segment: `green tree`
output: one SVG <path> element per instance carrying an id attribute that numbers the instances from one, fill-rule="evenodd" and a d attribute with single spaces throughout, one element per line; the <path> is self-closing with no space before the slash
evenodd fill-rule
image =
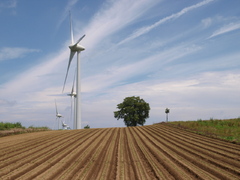
<path id="1" fill-rule="evenodd" d="M 165 109 L 166 117 L 166 122 L 168 122 L 168 114 L 170 111 L 171 110 L 167 108 Z"/>
<path id="2" fill-rule="evenodd" d="M 86 129 L 90 129 L 90 127 L 91 126 L 87 125 L 83 128 Z"/>
<path id="3" fill-rule="evenodd" d="M 142 125 L 142 127 L 145 123 L 145 119 L 149 118 L 149 112 L 150 108 L 149 104 L 139 97 L 131 96 L 133 97 L 126 97 L 123 102 L 117 105 L 117 108 L 120 110 L 114 112 L 114 117 L 118 119 L 116 120 L 123 119 L 124 119 L 124 122 L 127 127 L 132 126 Z"/>

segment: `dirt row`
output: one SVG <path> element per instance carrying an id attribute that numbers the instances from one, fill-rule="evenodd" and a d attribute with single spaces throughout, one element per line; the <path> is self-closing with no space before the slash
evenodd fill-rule
<path id="1" fill-rule="evenodd" d="M 235 144 L 230 143 L 196 134 L 162 124 L 157 124 L 149 126 L 124 128 L 87 129 L 79 130 L 53 131 L 41 132 L 28 134 L 24 134 L 0 138 L 0 179 L 47 179 L 51 180 L 56 179 L 122 179 L 126 180 L 139 179 L 204 179 L 240 179 L 240 146 Z"/>

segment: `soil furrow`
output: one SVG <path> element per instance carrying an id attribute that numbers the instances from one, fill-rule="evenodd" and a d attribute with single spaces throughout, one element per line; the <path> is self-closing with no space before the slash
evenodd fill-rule
<path id="1" fill-rule="evenodd" d="M 56 147 L 57 149 L 59 148 L 58 145 L 53 142 L 49 143 L 45 143 L 47 144 L 43 146 L 39 145 L 39 147 L 27 151 L 27 149 L 24 154 L 19 154 L 16 156 L 12 156 L 12 154 L 9 154 L 8 159 L 9 160 L 3 161 L 1 163 L 0 168 L 2 168 L 1 171 L 0 175 L 2 176 L 4 172 L 12 171 L 10 172 L 12 173 L 18 166 L 20 167 L 24 165 L 25 164 L 32 163 L 30 162 L 34 161 L 40 157 L 45 155 L 52 151 L 56 151 Z M 65 138 L 64 138 L 65 136 L 63 138 L 64 139 L 63 144 L 69 140 Z M 74 133 L 73 136 L 68 136 L 68 138 L 70 138 L 74 137 Z M 59 142 L 61 141 L 57 141 L 55 142 Z M 14 162 L 14 166 L 12 165 Z M 27 146 L 26 149 L 28 148 Z M 77 136 L 76 134 L 75 136 Z M 36 143 L 37 145 L 37 142 Z M 9 167 L 10 166 L 12 167 Z M 6 170 L 8 171 L 5 171 Z"/>
<path id="2" fill-rule="evenodd" d="M 150 130 L 147 130 L 147 133 L 144 133 L 148 136 L 148 140 L 157 146 L 157 147 L 161 148 L 164 152 L 170 156 L 172 156 L 172 160 L 179 164 L 179 166 L 184 167 L 186 170 L 187 171 L 198 179 L 219 179 L 217 176 L 218 176 L 222 176 L 217 173 L 217 175 L 216 177 L 216 174 L 212 174 L 211 169 L 209 172 L 204 170 L 208 169 L 208 166 L 204 166 L 204 161 L 202 165 L 201 159 L 194 159 L 196 158 L 192 157 L 192 154 L 188 154 L 183 150 L 176 146 L 175 145 L 173 142 L 173 141 L 177 141 L 177 139 L 170 141 L 169 140 L 162 137 L 155 136 L 154 133 L 150 133 Z"/>
<path id="3" fill-rule="evenodd" d="M 58 161 L 56 161 L 52 162 L 52 166 L 49 168 L 44 172 L 36 177 L 38 179 L 47 179 L 51 180 L 56 179 L 60 179 L 66 177 L 66 179 L 70 179 L 72 178 L 67 178 L 67 174 L 71 174 L 72 171 L 81 160 L 86 154 L 88 155 L 90 154 L 87 154 L 92 152 L 88 150 L 91 149 L 91 148 L 95 140 L 98 140 L 98 138 L 103 138 L 103 134 L 107 133 L 102 130 L 96 130 L 93 136 L 91 133 L 87 134 L 86 135 L 85 139 L 83 138 L 81 142 L 82 142 L 81 146 L 77 145 L 73 150 L 71 153 L 69 153 Z M 74 142 L 75 144 L 77 140 L 75 138 Z M 89 132 L 93 132 L 95 131 L 91 131 Z M 51 163 L 51 158 L 50 161 Z M 73 172 L 72 175 L 74 174 Z"/>
<path id="4" fill-rule="evenodd" d="M 146 145 L 144 137 L 139 138 L 139 137 L 135 135 L 136 131 L 136 128 L 133 128 L 134 132 L 132 133 L 136 141 L 136 143 L 138 147 L 142 152 L 142 154 L 144 157 L 148 167 L 147 172 L 151 174 L 151 179 L 174 179 L 174 178 L 164 167 L 157 159 L 149 150 Z"/>
<path id="5" fill-rule="evenodd" d="M 142 139 L 141 140 L 146 143 L 147 148 L 148 146 L 148 151 L 152 152 L 157 159 L 158 159 L 160 163 L 164 165 L 165 169 L 167 169 L 171 175 L 172 174 L 176 179 L 201 179 L 199 175 L 199 173 L 196 173 L 198 169 L 194 171 L 193 168 L 194 168 L 193 164 L 191 164 L 187 162 L 184 161 L 184 164 L 182 161 L 182 157 L 178 156 L 175 152 L 169 153 L 169 149 L 162 145 L 160 146 L 155 145 L 159 143 L 159 141 L 149 141 L 149 140 L 154 137 L 149 136 L 142 131 L 136 131 L 137 136 L 141 137 L 140 136 L 141 133 L 142 135 L 142 136 L 146 138 L 146 140 Z M 158 155 L 162 154 L 161 155 L 161 156 Z"/>
<path id="6" fill-rule="evenodd" d="M 194 163 L 195 164 L 206 171 L 213 174 L 217 177 L 221 179 L 224 179 L 228 177 L 236 177 L 236 176 L 226 171 L 226 169 L 219 169 L 220 167 L 215 164 L 209 163 L 207 163 L 208 165 L 206 166 L 206 161 L 208 162 L 208 160 L 207 159 L 203 159 L 201 154 L 197 152 L 192 149 L 195 146 L 188 146 L 186 149 L 187 144 L 182 145 L 184 144 L 180 141 L 179 143 L 177 138 L 172 140 L 169 139 L 171 138 L 155 136 L 154 133 L 151 133 L 151 135 L 160 141 L 161 141 L 161 145 L 163 144 L 170 149 L 183 157 L 187 160 Z"/>
<path id="7" fill-rule="evenodd" d="M 73 153 L 74 149 L 83 144 L 83 143 L 88 137 L 83 137 L 79 136 L 79 139 L 75 139 L 77 140 L 71 142 L 69 141 L 67 145 L 66 143 L 66 147 L 62 147 L 58 152 L 55 152 L 53 156 L 47 156 L 41 159 L 41 164 L 39 161 L 37 166 L 34 168 L 32 167 L 27 173 L 20 177 L 20 179 L 25 179 L 25 180 L 29 179 L 29 180 L 33 179 L 38 176 L 42 173 L 46 171 L 54 165 L 60 161 L 65 157 L 70 154 Z M 91 136 L 98 132 L 97 131 L 95 133 L 91 133 Z M 87 135 L 89 134 L 84 134 Z"/>
<path id="8" fill-rule="evenodd" d="M 145 161 L 144 156 L 141 151 L 138 147 L 136 142 L 135 137 L 134 137 L 132 132 L 134 128 L 132 127 L 130 127 L 125 129 L 129 130 L 128 131 L 127 136 L 128 134 L 128 138 L 129 146 L 131 150 L 130 152 L 132 153 L 133 161 L 134 165 L 136 168 L 137 175 L 142 179 L 151 179 L 151 175 L 148 174 L 147 171 L 146 167 L 147 165 Z M 153 168 L 149 167 L 147 168 L 151 168 L 151 169 Z"/>
<path id="9" fill-rule="evenodd" d="M 94 147 L 91 152 L 87 158 L 84 157 L 83 161 L 87 161 L 85 163 L 81 162 L 75 167 L 73 175 L 71 179 L 80 179 L 78 178 L 85 179 L 89 179 L 88 177 L 95 174 L 95 171 L 98 171 L 98 169 L 95 169 L 94 166 L 98 166 L 99 163 L 101 167 L 102 163 L 103 164 L 102 158 L 102 154 L 105 150 L 106 152 L 106 146 L 107 148 L 109 144 L 113 134 L 115 133 L 111 130 L 113 129 L 109 129 L 107 134 L 104 137 L 104 141 L 101 142 L 101 140 L 96 141 L 98 144 L 98 146 Z M 78 170 L 81 169 L 81 171 Z M 99 159 L 101 160 L 98 160 Z"/>
<path id="10" fill-rule="evenodd" d="M 18 135 L 21 137 L 25 137 L 20 139 L 19 138 L 13 139 L 8 139 L 11 137 L 3 137 L 4 138 L 5 138 L 10 141 L 8 142 L 2 143 L 0 144 L 1 150 L 1 159 L 4 154 L 8 154 L 15 150 L 13 147 L 13 145 L 18 147 L 18 151 L 19 151 L 26 148 L 26 146 L 28 147 L 35 146 L 35 142 L 41 143 L 40 142 L 44 143 L 46 141 L 50 141 L 53 139 L 59 138 L 57 137 L 59 136 L 63 136 L 63 134 L 62 132 L 52 131 L 45 131 L 47 132 L 29 133 L 25 135 L 29 135 L 27 137 L 23 136 L 24 134 Z M 2 140 L 2 138 L 1 137 L 1 142 Z M 34 139 L 34 143 L 33 140 L 33 138 Z M 66 131 L 65 133 L 67 133 Z"/>
<path id="11" fill-rule="evenodd" d="M 172 134 L 176 134 L 178 136 L 189 137 L 190 134 L 192 139 L 193 138 L 196 141 L 204 143 L 206 145 L 217 148 L 221 147 L 223 150 L 231 153 L 239 155 L 240 152 L 239 145 L 233 144 L 231 142 L 231 146 L 229 146 L 229 142 L 226 142 L 226 141 L 214 138 L 212 138 L 202 135 L 194 133 L 189 131 L 185 131 L 181 129 L 174 127 L 166 125 L 160 125 L 159 127 L 161 126 L 161 129 L 165 129 L 172 132 Z M 204 142 L 201 141 L 204 139 Z"/>
<path id="12" fill-rule="evenodd" d="M 38 132 L 22 134 L 14 135 L 15 138 L 12 138 L 12 136 L 1 137 L 0 147 L 2 147 L 2 150 L 9 149 L 11 149 L 13 145 L 18 146 L 20 147 L 22 144 L 32 140 L 33 138 L 37 140 L 37 142 L 39 138 L 40 139 L 44 138 L 46 136 L 52 135 L 52 138 L 54 138 L 54 135 L 59 133 L 56 131 L 46 131 L 42 132 Z"/>
<path id="13" fill-rule="evenodd" d="M 63 140 L 67 138 L 71 137 L 71 135 L 66 136 L 65 134 L 60 135 L 53 138 L 51 138 L 51 133 L 50 135 L 41 139 L 39 137 L 39 141 L 34 139 L 35 140 L 29 140 L 30 143 L 26 143 L 26 144 L 22 142 L 20 147 L 16 145 L 16 146 L 13 147 L 17 147 L 19 148 L 14 148 L 12 147 L 10 151 L 4 155 L 1 156 L 0 161 L 5 161 L 6 164 L 9 160 L 10 162 L 8 163 L 16 162 L 17 160 L 18 159 L 13 159 L 13 157 L 23 156 L 21 154 L 28 153 L 28 155 L 31 150 L 33 154 L 36 152 L 41 151 L 41 149 L 46 149 L 49 143 L 50 142 L 54 144 L 56 142 L 60 140 Z M 0 167 L 1 168 L 2 168 L 1 164 Z M 10 156 L 11 158 L 11 159 L 9 158 Z M 21 157 L 23 158 L 25 157 Z M 62 139 L 59 139 L 60 138 Z"/>
<path id="14" fill-rule="evenodd" d="M 131 143 L 130 139 L 129 134 L 128 128 L 124 128 L 123 135 L 124 133 L 124 139 L 123 137 L 124 143 L 124 152 L 123 152 L 126 158 L 126 160 L 125 158 L 126 163 L 124 163 L 124 168 L 125 172 L 128 172 L 124 175 L 126 175 L 128 179 L 139 179 L 139 177 L 137 171 L 137 165 L 136 167 L 134 163 L 132 163 L 136 160 L 135 159 L 133 155 L 133 153 L 135 153 L 131 147 L 132 146 Z"/>
<path id="15" fill-rule="evenodd" d="M 125 175 L 124 166 L 124 161 L 123 148 L 124 150 L 123 146 L 124 148 L 123 135 L 123 128 L 120 128 L 119 133 L 119 137 L 117 152 L 117 157 L 116 172 L 116 179 L 120 180 L 124 180 L 124 176 L 125 178 L 124 173 Z M 127 177 L 126 180 L 128 180 Z"/>
<path id="16" fill-rule="evenodd" d="M 110 144 L 114 137 L 114 131 L 111 129 L 108 134 L 110 134 L 106 137 L 106 141 L 105 142 L 101 144 L 100 149 L 99 147 L 97 152 L 96 150 L 93 157 L 92 155 L 91 162 L 96 162 L 98 163 L 94 163 L 88 164 L 87 170 L 88 168 L 88 172 L 85 174 L 84 179 L 96 179 L 97 175 L 101 172 L 104 166 L 104 160 L 106 156 L 106 154 L 109 148 Z M 76 179 L 78 178 L 77 175 L 73 178 Z M 92 173 L 89 173 L 90 172 Z"/>
<path id="17" fill-rule="evenodd" d="M 60 142 L 56 143 L 53 145 L 47 146 L 51 148 L 50 149 L 46 148 L 38 153 L 37 153 L 33 155 L 27 155 L 28 158 L 27 158 L 23 161 L 15 163 L 15 166 L 13 167 L 12 165 L 11 169 L 12 168 L 11 172 L 7 176 L 11 178 L 16 179 L 16 177 L 19 177 L 30 171 L 34 169 L 44 162 L 53 157 L 57 154 L 63 150 L 61 149 L 67 149 L 68 147 L 69 146 L 73 144 L 73 142 L 72 142 L 67 139 L 63 142 Z M 77 136 L 76 132 L 72 137 L 74 138 L 74 135 Z M 14 167 L 20 167 L 20 168 L 15 169 Z M 8 168 L 7 166 L 6 168 Z M 71 143 L 68 143 L 69 142 Z"/>
<path id="18" fill-rule="evenodd" d="M 133 169 L 133 165 L 131 163 L 131 159 L 126 136 L 126 132 L 125 128 L 121 128 L 120 131 L 119 143 L 118 150 L 118 157 L 117 170 L 117 174 L 116 179 L 128 180 L 135 179 L 135 174 Z"/>
<path id="19" fill-rule="evenodd" d="M 109 167 L 106 172 L 106 177 L 103 177 L 103 179 L 116 179 L 117 174 L 117 170 L 118 156 L 118 148 L 120 136 L 120 128 L 118 128 L 117 131 L 116 139 L 113 145 L 113 150 L 112 157 L 109 157 L 111 162 L 110 164 L 109 162 Z M 108 153 L 107 156 L 109 156 Z"/>
<path id="20" fill-rule="evenodd" d="M 231 152 L 221 149 L 221 147 L 214 147 L 205 144 L 204 142 L 204 138 L 203 137 L 202 142 L 196 141 L 195 142 L 195 138 L 193 138 L 190 136 L 191 134 L 188 135 L 192 138 L 186 137 L 181 137 L 180 135 L 176 135 L 172 133 L 170 135 L 168 131 L 165 131 L 161 129 L 150 128 L 153 130 L 154 129 L 156 133 L 165 137 L 167 136 L 169 138 L 176 138 L 180 140 L 182 141 L 180 142 L 185 142 L 185 143 L 194 145 L 194 147 L 201 149 L 199 150 L 203 150 L 207 151 L 212 154 L 216 154 L 217 157 L 217 153 L 220 157 L 226 157 L 227 161 L 231 164 L 235 161 L 237 160 L 238 162 L 240 159 L 240 154 L 238 154 L 237 155 L 236 150 L 234 154 Z M 230 146 L 233 144 L 229 143 L 229 147 Z M 214 139 L 213 140 L 214 142 Z M 232 159 L 229 159 L 230 158 Z"/>
<path id="21" fill-rule="evenodd" d="M 101 162 L 100 163 L 96 163 L 88 170 L 95 172 L 90 174 L 85 178 L 88 179 L 109 179 L 107 175 L 107 171 L 111 173 L 111 167 L 110 169 L 111 165 L 113 170 L 112 171 L 114 175 L 115 163 L 114 163 L 116 160 L 116 156 L 114 156 L 114 145 L 115 147 L 118 140 L 117 141 L 118 130 L 114 128 L 109 140 L 108 139 L 108 143 L 105 146 L 105 147 L 99 155 L 99 156 L 96 160 L 97 162 Z"/>

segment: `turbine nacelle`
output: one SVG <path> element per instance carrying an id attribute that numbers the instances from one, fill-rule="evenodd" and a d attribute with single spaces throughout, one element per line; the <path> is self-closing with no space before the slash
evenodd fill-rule
<path id="1" fill-rule="evenodd" d="M 59 118 L 64 117 L 62 115 L 58 113 L 57 115 L 56 113 L 56 117 Z"/>
<path id="2" fill-rule="evenodd" d="M 60 118 L 63 117 L 58 111 L 56 100 L 55 99 L 55 103 L 56 113 L 56 118 Z"/>
<path id="3" fill-rule="evenodd" d="M 77 93 L 75 92 L 73 92 L 71 93 L 66 95 L 73 97 L 76 97 L 77 95 Z"/>
<path id="4" fill-rule="evenodd" d="M 72 129 L 63 121 L 62 122 L 62 128 L 66 130 L 68 129 Z"/>
<path id="5" fill-rule="evenodd" d="M 77 50 L 77 52 L 82 51 L 86 50 L 85 49 L 82 45 L 76 44 L 72 45 L 69 46 L 69 47 L 72 52 L 76 52 Z"/>
<path id="6" fill-rule="evenodd" d="M 56 121 L 58 118 L 58 130 L 59 128 L 59 121 L 61 117 L 63 117 L 58 111 L 56 100 L 55 98 L 55 102 L 56 114 Z"/>
<path id="7" fill-rule="evenodd" d="M 67 124 L 62 121 L 62 125 L 63 127 L 67 127 Z"/>

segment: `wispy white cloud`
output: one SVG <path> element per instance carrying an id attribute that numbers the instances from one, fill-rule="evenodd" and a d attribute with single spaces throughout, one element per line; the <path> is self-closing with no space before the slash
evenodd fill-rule
<path id="1" fill-rule="evenodd" d="M 235 23 L 231 23 L 224 26 L 214 32 L 213 33 L 209 38 L 211 38 L 227 33 L 235 30 L 240 29 L 240 22 L 233 22 Z"/>
<path id="2" fill-rule="evenodd" d="M 0 9 L 3 8 L 16 8 L 17 4 L 17 0 L 1 0 L 0 5 Z"/>
<path id="3" fill-rule="evenodd" d="M 67 4 L 63 12 L 61 17 L 58 22 L 57 27 L 58 29 L 63 22 L 68 16 L 69 15 L 69 11 L 71 11 L 72 7 L 80 0 L 68 0 Z"/>
<path id="4" fill-rule="evenodd" d="M 44 62 L 32 67 L 26 71 L 22 73 L 15 78 L 3 85 L 7 89 L 1 89 L 4 91 L 8 90 L 8 92 L 13 94 L 14 95 L 10 98 L 20 98 L 19 94 L 17 93 L 30 92 L 37 91 L 41 91 L 50 86 L 50 85 L 54 85 L 54 81 L 56 77 L 56 75 L 52 77 L 46 77 L 47 74 L 52 73 L 58 73 L 59 69 L 57 68 L 59 64 L 63 63 L 67 56 L 68 52 L 64 51 L 63 51 L 56 55 L 50 55 L 43 58 Z M 46 61 L 46 59 L 51 59 L 50 61 Z M 47 78 L 48 80 L 45 79 Z"/>
<path id="5" fill-rule="evenodd" d="M 6 47 L 1 49 L 0 50 L 0 61 L 12 59 L 20 58 L 25 56 L 26 54 L 35 52 L 39 52 L 41 51 L 37 49 L 21 48 L 17 47 L 9 48 L 11 47 Z"/>
<path id="6" fill-rule="evenodd" d="M 162 81 L 162 79 L 149 79 L 145 81 L 131 83 L 113 87 L 101 92 L 105 92 L 99 96 L 94 96 L 94 98 L 84 101 L 84 112 L 87 108 L 88 113 L 84 114 L 85 119 L 89 119 L 90 124 L 97 127 L 106 127 L 106 124 L 102 125 L 94 121 L 95 117 L 105 117 L 100 121 L 103 123 L 107 122 L 107 126 L 114 126 L 114 123 L 122 124 L 113 118 L 113 113 L 116 109 L 117 104 L 121 102 L 125 97 L 132 96 L 139 96 L 149 103 L 151 108 L 150 113 L 150 118 L 148 119 L 146 124 L 150 125 L 154 123 L 164 121 L 165 117 L 164 110 L 167 107 L 171 109 L 170 118 L 171 116 L 171 121 L 184 120 L 209 119 L 210 117 L 219 118 L 226 118 L 237 117 L 239 116 L 238 107 L 238 99 L 236 99 L 240 90 L 240 80 L 239 82 L 240 74 L 237 72 L 232 72 L 229 71 L 225 72 L 206 72 L 198 74 L 194 76 L 177 79 Z M 99 108 L 103 103 L 105 107 Z M 102 114 L 103 108 L 106 113 Z M 97 113 L 97 116 L 92 115 Z"/>
<path id="7" fill-rule="evenodd" d="M 154 5 L 160 2 L 156 0 L 141 0 L 137 1 L 133 0 L 120 0 L 118 1 L 107 1 L 107 3 L 103 5 L 101 10 L 97 13 L 95 15 L 92 19 L 88 26 L 84 29 L 84 32 L 86 32 L 87 37 L 83 40 L 84 44 L 85 47 L 88 48 L 88 52 L 91 52 L 91 48 L 95 47 L 100 41 L 125 27 L 130 23 L 131 23 L 142 15 Z M 88 39 L 85 43 L 84 40 Z"/>
<path id="8" fill-rule="evenodd" d="M 16 15 L 16 11 L 17 5 L 18 0 L 1 0 L 0 3 L 0 13 L 4 11 L 8 11 L 12 14 L 10 15 Z"/>
<path id="9" fill-rule="evenodd" d="M 192 10 L 196 9 L 210 3 L 211 2 L 215 0 L 205 0 L 201 2 L 191 6 L 187 7 L 183 9 L 179 12 L 166 17 L 162 19 L 151 25 L 143 27 L 137 30 L 127 38 L 120 42 L 119 45 L 126 42 L 134 39 L 142 35 L 147 33 L 153 29 L 166 22 L 172 20 L 176 19 Z"/>
<path id="10" fill-rule="evenodd" d="M 205 28 L 209 28 L 207 27 L 211 26 L 212 22 L 212 18 L 208 18 L 204 19 L 201 21 L 204 27 Z"/>
<path id="11" fill-rule="evenodd" d="M 151 74 L 157 70 L 158 70 L 159 66 L 164 66 L 165 65 L 180 58 L 182 58 L 198 51 L 201 50 L 201 47 L 187 44 L 182 44 L 168 49 L 168 50 L 153 54 L 145 58 L 141 58 L 137 61 L 132 61 L 128 63 L 125 63 L 121 65 L 109 65 L 107 69 L 105 69 L 105 73 L 101 72 L 94 75 L 90 75 L 86 78 L 83 79 L 83 92 L 93 93 L 94 92 L 96 93 L 115 86 L 120 86 L 126 83 L 130 80 L 128 79 L 136 78 L 143 75 L 147 74 Z M 157 64 L 158 66 L 154 66 Z M 142 81 L 141 79 L 138 81 Z M 134 51 L 134 49 L 131 50 Z"/>
<path id="12" fill-rule="evenodd" d="M 0 106 L 5 106 L 9 107 L 10 106 L 14 106 L 16 103 L 16 101 L 11 101 L 4 99 L 0 99 Z"/>

